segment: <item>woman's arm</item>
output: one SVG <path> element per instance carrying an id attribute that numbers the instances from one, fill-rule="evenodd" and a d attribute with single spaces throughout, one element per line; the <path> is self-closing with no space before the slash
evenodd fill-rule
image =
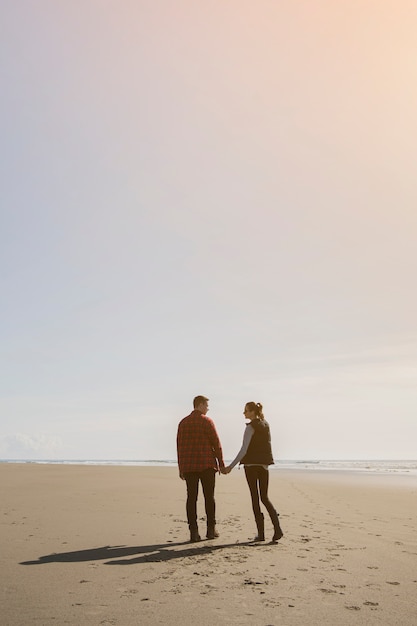
<path id="1" fill-rule="evenodd" d="M 253 427 L 249 423 L 246 427 L 244 434 L 242 446 L 239 452 L 235 458 L 232 462 L 227 468 L 229 472 L 234 468 L 237 463 L 244 457 L 247 451 L 252 437 L 254 433 Z"/>

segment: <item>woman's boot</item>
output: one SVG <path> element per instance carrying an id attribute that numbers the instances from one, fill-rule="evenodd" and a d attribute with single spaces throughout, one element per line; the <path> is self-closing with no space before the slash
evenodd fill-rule
<path id="1" fill-rule="evenodd" d="M 274 534 L 272 540 L 274 542 L 275 542 L 282 538 L 283 534 L 279 521 L 279 516 L 275 511 L 271 516 L 271 520 L 273 524 L 274 530 Z"/>
<path id="2" fill-rule="evenodd" d="M 215 526 L 207 526 L 207 531 L 206 538 L 209 539 L 214 539 L 219 537 L 219 533 L 216 528 Z"/>
<path id="3" fill-rule="evenodd" d="M 264 529 L 264 516 L 261 512 L 260 516 L 255 517 L 258 533 L 254 540 L 257 541 L 263 541 L 265 540 Z"/>

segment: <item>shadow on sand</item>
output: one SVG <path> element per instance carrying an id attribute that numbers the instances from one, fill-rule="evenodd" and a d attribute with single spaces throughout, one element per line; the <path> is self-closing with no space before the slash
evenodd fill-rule
<path id="1" fill-rule="evenodd" d="M 128 565 L 152 562 L 162 562 L 185 557 L 206 555 L 215 551 L 244 546 L 257 546 L 262 545 L 251 541 L 226 544 L 203 542 L 191 544 L 187 542 L 136 546 L 107 546 L 71 552 L 55 553 L 39 557 L 37 560 L 21 562 L 20 565 L 36 565 L 57 562 L 67 563 L 74 562 L 96 561 L 100 560 L 106 561 L 105 565 Z M 188 546 L 178 550 L 172 548 L 179 546 Z M 124 558 L 134 555 L 141 555 L 131 559 Z"/>

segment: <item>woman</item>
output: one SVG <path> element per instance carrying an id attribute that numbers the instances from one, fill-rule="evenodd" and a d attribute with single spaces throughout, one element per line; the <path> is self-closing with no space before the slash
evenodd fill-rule
<path id="1" fill-rule="evenodd" d="M 244 413 L 245 419 L 250 420 L 245 429 L 242 447 L 233 462 L 222 471 L 226 474 L 230 472 L 236 464 L 240 462 L 244 465 L 245 473 L 251 495 L 253 510 L 258 532 L 255 541 L 265 541 L 264 526 L 264 517 L 261 511 L 260 504 L 260 499 L 268 511 L 274 527 L 273 543 L 278 541 L 283 535 L 279 522 L 279 516 L 268 497 L 269 470 L 268 466 L 274 463 L 272 452 L 269 424 L 264 417 L 261 403 L 248 402 L 245 406 Z"/>

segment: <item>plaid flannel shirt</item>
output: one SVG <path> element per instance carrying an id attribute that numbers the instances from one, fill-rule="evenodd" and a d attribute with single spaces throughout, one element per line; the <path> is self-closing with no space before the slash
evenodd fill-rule
<path id="1" fill-rule="evenodd" d="M 199 472 L 209 468 L 217 470 L 224 467 L 223 454 L 219 438 L 213 421 L 208 417 L 202 414 L 195 409 L 190 415 L 181 420 L 178 427 L 177 440 L 177 450 L 179 471 L 181 475 L 188 472 Z"/>

